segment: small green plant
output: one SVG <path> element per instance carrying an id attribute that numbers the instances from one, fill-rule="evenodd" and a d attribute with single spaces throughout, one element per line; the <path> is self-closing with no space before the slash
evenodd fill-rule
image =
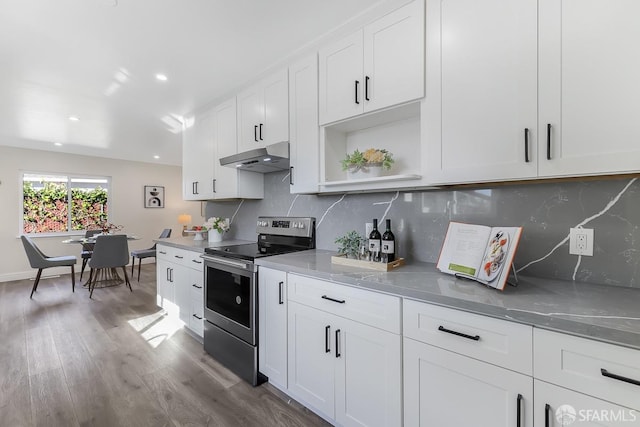
<path id="1" fill-rule="evenodd" d="M 357 148 L 353 153 L 347 155 L 341 162 L 343 171 L 352 168 L 356 171 L 371 166 L 382 166 L 382 169 L 389 170 L 394 162 L 393 155 L 392 153 L 385 149 L 377 149 L 371 148 L 361 153 Z"/>
<path id="2" fill-rule="evenodd" d="M 364 243 L 365 239 L 359 233 L 354 230 L 348 232 L 344 235 L 335 239 L 335 243 L 338 244 L 338 252 L 341 254 L 345 254 L 347 258 L 358 259 L 358 257 L 361 245 Z"/>

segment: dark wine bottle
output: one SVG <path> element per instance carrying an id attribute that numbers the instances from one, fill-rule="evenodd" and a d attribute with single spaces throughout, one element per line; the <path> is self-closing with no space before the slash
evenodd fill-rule
<path id="1" fill-rule="evenodd" d="M 381 243 L 382 261 L 388 263 L 395 261 L 395 237 L 391 230 L 391 220 L 386 218 L 386 229 L 382 236 Z"/>
<path id="2" fill-rule="evenodd" d="M 371 258 L 371 261 L 378 262 L 381 260 L 381 235 L 377 227 L 377 219 L 373 219 L 373 229 L 369 236 L 369 250 Z"/>

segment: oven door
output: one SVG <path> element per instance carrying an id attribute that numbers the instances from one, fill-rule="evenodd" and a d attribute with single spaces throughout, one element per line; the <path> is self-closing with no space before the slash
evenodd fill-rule
<path id="1" fill-rule="evenodd" d="M 204 312 L 205 320 L 252 345 L 256 345 L 256 312 L 257 292 L 256 281 L 257 277 L 255 265 L 250 261 L 245 261 L 207 255 L 203 257 L 205 261 L 205 303 Z"/>

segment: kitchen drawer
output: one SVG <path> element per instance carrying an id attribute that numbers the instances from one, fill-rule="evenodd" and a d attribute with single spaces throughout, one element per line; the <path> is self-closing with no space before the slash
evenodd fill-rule
<path id="1" fill-rule="evenodd" d="M 532 373 L 532 327 L 457 310 L 411 300 L 404 300 L 403 309 L 403 324 L 404 336 L 499 366 L 529 375 Z"/>
<path id="2" fill-rule="evenodd" d="M 171 248 L 170 254 L 173 262 L 179 265 L 198 270 L 203 271 L 203 259 L 199 256 L 203 255 L 199 252 L 193 251 L 177 248 Z"/>
<path id="3" fill-rule="evenodd" d="M 312 307 L 397 334 L 401 333 L 401 300 L 397 297 L 325 281 L 308 277 L 288 274 L 288 299 Z"/>
<path id="4" fill-rule="evenodd" d="M 174 258 L 173 257 L 175 248 L 159 244 L 156 247 L 156 258 L 158 259 L 165 260 L 170 262 L 174 262 Z"/>
<path id="5" fill-rule="evenodd" d="M 204 324 L 204 303 L 202 299 L 191 299 L 191 310 L 189 324 L 189 328 L 199 336 L 203 336 Z"/>
<path id="6" fill-rule="evenodd" d="M 601 342 L 535 328 L 534 333 L 534 376 L 539 379 L 620 405 L 635 409 L 640 411 L 640 351 Z"/>

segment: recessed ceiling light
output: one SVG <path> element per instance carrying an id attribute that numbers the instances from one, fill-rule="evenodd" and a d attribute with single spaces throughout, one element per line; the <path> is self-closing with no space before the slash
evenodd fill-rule
<path id="1" fill-rule="evenodd" d="M 155 75 L 156 79 L 163 82 L 168 80 L 167 76 L 164 74 L 159 74 L 161 73 Z"/>
<path id="2" fill-rule="evenodd" d="M 64 144 L 57 142 L 55 142 L 54 145 L 57 146 L 61 146 Z"/>
<path id="3" fill-rule="evenodd" d="M 69 116 L 69 120 L 72 121 L 79 121 L 79 118 L 76 116 Z"/>
<path id="4" fill-rule="evenodd" d="M 153 157 L 154 159 L 158 159 L 161 157 L 158 155 L 154 155 Z"/>

